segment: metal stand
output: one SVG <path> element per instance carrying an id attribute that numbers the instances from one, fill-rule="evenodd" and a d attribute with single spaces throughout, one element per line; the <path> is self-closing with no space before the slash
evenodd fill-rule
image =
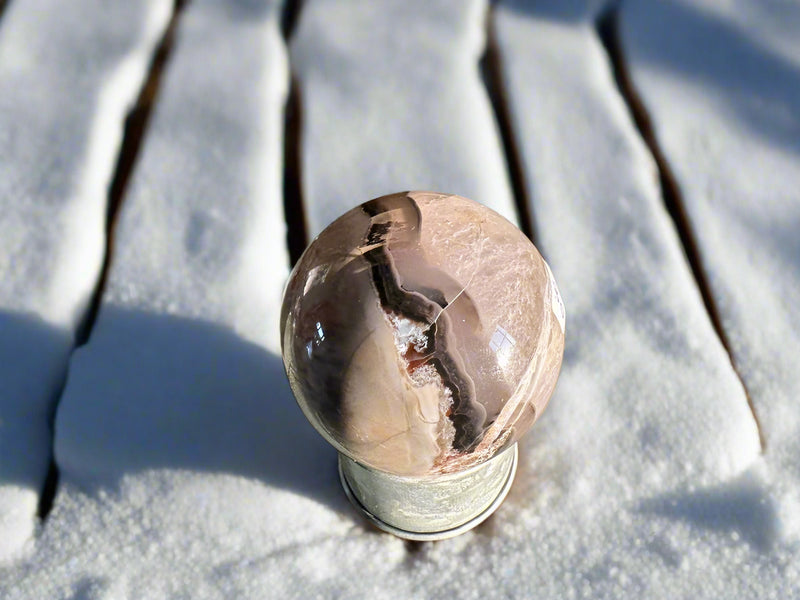
<path id="1" fill-rule="evenodd" d="M 486 462 L 461 472 L 425 477 L 406 477 L 394 475 L 365 466 L 343 455 L 339 454 L 339 474 L 345 493 L 350 501 L 362 515 L 380 529 L 404 539 L 423 541 L 440 540 L 456 536 L 473 528 L 489 517 L 504 500 L 513 482 L 518 462 L 518 447 L 514 445 Z"/>

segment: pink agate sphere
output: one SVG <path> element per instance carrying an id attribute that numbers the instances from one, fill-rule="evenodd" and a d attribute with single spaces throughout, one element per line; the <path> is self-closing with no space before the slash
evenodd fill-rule
<path id="1" fill-rule="evenodd" d="M 520 438 L 543 411 L 555 386 L 563 356 L 565 321 L 563 303 L 549 267 L 529 239 L 510 222 L 485 206 L 462 197 L 428 192 L 408 192 L 384 196 L 355 207 L 328 226 L 306 250 L 291 274 L 285 294 L 281 319 L 283 356 L 288 377 L 297 401 L 313 426 L 341 452 L 364 465 L 401 476 L 421 476 L 458 471 L 485 461 Z"/>

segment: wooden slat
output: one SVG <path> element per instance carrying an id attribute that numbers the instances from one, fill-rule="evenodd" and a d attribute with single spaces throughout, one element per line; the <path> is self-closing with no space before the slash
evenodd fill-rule
<path id="1" fill-rule="evenodd" d="M 112 263 L 96 325 L 89 342 L 73 363 L 57 420 L 56 458 L 65 478 L 79 481 L 101 475 L 118 478 L 140 461 L 136 468 L 168 466 L 149 462 L 189 460 L 195 450 L 210 460 L 247 460 L 228 456 L 233 439 L 214 442 L 210 427 L 219 426 L 218 435 L 238 435 L 218 410 L 245 417 L 236 411 L 268 406 L 272 384 L 285 393 L 282 372 L 272 364 L 277 361 L 280 290 L 288 272 L 281 190 L 282 113 L 288 78 L 285 53 L 278 26 L 280 10 L 276 3 L 239 7 L 214 0 L 198 0 L 185 9 L 144 146 L 116 227 Z M 264 358 L 264 372 L 250 373 L 259 352 Z M 238 350 L 245 355 L 238 367 L 230 354 Z"/>
<path id="2" fill-rule="evenodd" d="M 537 568 L 523 588 L 528 596 L 543 588 L 559 590 L 557 596 L 584 593 L 588 581 L 592 596 L 625 597 L 633 592 L 650 597 L 681 595 L 706 578 L 720 585 L 736 572 L 727 562 L 707 566 L 703 571 L 677 572 L 657 549 L 670 547 L 673 534 L 653 526 L 653 513 L 670 501 L 681 502 L 696 485 L 728 486 L 732 499 L 743 486 L 738 475 L 756 460 L 761 447 L 743 389 L 712 326 L 663 202 L 653 161 L 616 86 L 609 61 L 597 33 L 590 10 L 563 13 L 554 6 L 508 2 L 499 6 L 496 23 L 513 122 L 520 143 L 539 241 L 561 286 L 567 311 L 567 357 L 556 395 L 524 452 L 525 476 L 519 482 L 511 505 L 518 508 L 514 531 L 517 545 L 548 550 L 536 556 Z M 724 533 L 709 542 L 704 531 L 681 532 L 677 560 L 697 561 L 713 548 L 727 547 L 731 539 Z M 610 560 L 627 579 L 597 574 L 598 564 Z M 728 523 L 743 536 L 760 536 L 760 525 Z M 583 546 L 586 554 L 576 561 L 574 548 Z"/>
<path id="3" fill-rule="evenodd" d="M 397 597 L 571 597 L 650 598 L 797 595 L 800 575 L 792 533 L 793 457 L 799 450 L 783 432 L 794 431 L 795 411 L 785 402 L 765 422 L 772 431 L 764 457 L 745 392 L 712 323 L 662 197 L 654 162 L 619 91 L 593 22 L 598 2 L 501 2 L 496 19 L 503 97 L 508 107 L 541 247 L 553 267 L 566 301 L 568 344 L 562 380 L 550 407 L 523 443 L 520 471 L 509 499 L 489 522 L 463 537 L 421 546 L 371 532 L 349 509 L 336 481 L 334 452 L 308 425 L 291 399 L 278 356 L 277 314 L 287 261 L 281 194 L 281 116 L 289 76 L 274 3 L 220 0 L 194 0 L 187 7 L 119 222 L 108 283 L 90 343 L 75 356 L 56 425 L 61 487 L 50 517 L 30 556 L 0 571 L 0 597 Z M 405 188 L 432 187 L 474 197 L 512 218 L 516 216 L 497 128 L 478 71 L 487 3 L 474 0 L 429 3 L 305 1 L 292 46 L 300 102 L 299 169 L 310 233 L 316 234 L 337 214 L 372 196 Z M 635 63 L 641 81 L 677 83 L 681 102 L 653 102 L 655 123 L 676 124 L 680 140 L 693 117 L 681 115 L 683 104 L 715 124 L 701 98 L 711 96 L 725 126 L 736 130 L 724 147 L 759 147 L 765 196 L 741 177 L 736 184 L 770 208 L 769 237 L 779 238 L 776 214 L 793 223 L 793 203 L 775 201 L 784 191 L 782 164 L 794 165 L 793 137 L 776 144 L 781 127 L 743 132 L 726 98 L 692 86 L 656 61 L 681 42 L 680 27 L 665 27 L 669 43 L 661 49 L 660 24 L 640 14 L 628 24 L 631 48 L 657 49 Z M 746 276 L 794 299 L 796 278 L 778 284 L 765 250 L 793 274 L 792 244 L 754 235 L 760 212 L 737 222 L 722 208 L 723 222 L 755 248 L 735 264 L 767 269 L 769 278 Z M 714 266 L 712 245 L 700 243 L 705 269 L 723 282 L 710 286 L 732 333 L 731 344 L 760 351 L 735 310 L 747 294 L 721 293 L 729 271 Z M 793 36 L 770 27 L 767 11 L 734 1 L 771 55 L 762 68 L 792 57 Z M 794 309 L 769 303 L 768 333 L 778 324 L 793 349 Z M 760 370 L 753 381 L 780 399 L 787 372 Z M 721 154 L 686 154 L 704 169 Z M 679 164 L 685 157 L 665 142 L 665 155 Z"/>
<path id="4" fill-rule="evenodd" d="M 84 317 L 103 262 L 107 192 L 121 140 L 124 120 L 142 85 L 151 53 L 168 20 L 172 3 L 162 0 L 142 0 L 109 4 L 86 0 L 65 4 L 28 0 L 7 5 L 0 26 L 0 365 L 0 561 L 12 553 L 33 533 L 38 499 L 47 472 L 51 443 L 50 417 L 63 381 L 76 330 Z"/>
<path id="5" fill-rule="evenodd" d="M 673 172 L 690 229 L 697 242 L 703 267 L 738 372 L 749 390 L 754 412 L 761 423 L 765 445 L 764 461 L 775 514 L 771 543 L 797 560 L 796 552 L 789 552 L 800 536 L 800 429 L 798 361 L 800 354 L 800 117 L 800 40 L 796 35 L 800 17 L 800 6 L 746 3 L 695 5 L 676 3 L 632 5 L 621 12 L 622 42 L 630 67 L 632 81 L 653 124 L 656 139 Z M 666 35 L 664 25 L 681 32 L 679 39 Z"/>
<path id="6" fill-rule="evenodd" d="M 478 62 L 484 48 L 485 1 L 475 0 L 414 4 L 393 0 L 357 4 L 314 0 L 306 3 L 290 49 L 298 79 L 302 106 L 302 179 L 308 225 L 314 235 L 347 209 L 379 195 L 412 189 L 460 194 L 490 206 L 511 220 L 517 220 L 498 132 L 486 91 L 479 77 Z"/>
<path id="7" fill-rule="evenodd" d="M 91 594 L 146 597 L 268 597 L 274 594 L 259 577 L 238 580 L 236 574 L 296 534 L 295 543 L 314 533 L 315 520 L 342 529 L 350 525 L 327 505 L 346 502 L 338 488 L 333 451 L 308 425 L 290 394 L 278 352 L 278 314 L 288 263 L 281 191 L 283 115 L 288 79 L 286 53 L 279 26 L 280 3 L 194 0 L 183 11 L 138 162 L 118 218 L 108 282 L 91 339 L 73 359 L 57 417 L 55 450 L 61 484 L 50 516 L 32 558 L 20 564 L 10 585 L 39 597 L 68 597 L 92 581 Z M 0 597 L 8 584 L 0 580 Z"/>

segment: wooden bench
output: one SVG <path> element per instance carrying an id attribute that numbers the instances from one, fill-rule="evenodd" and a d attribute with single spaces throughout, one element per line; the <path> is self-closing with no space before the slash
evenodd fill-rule
<path id="1" fill-rule="evenodd" d="M 0 598 L 457 597 L 796 597 L 800 592 L 800 4 L 787 2 L 513 0 L 355 1 L 171 0 L 8 0 L 0 3 Z M 520 225 L 545 255 L 560 286 L 567 309 L 567 348 L 559 386 L 547 412 L 522 443 L 517 483 L 499 513 L 475 531 L 450 541 L 419 545 L 374 533 L 350 510 L 336 480 L 335 453 L 309 426 L 292 399 L 282 370 L 278 324 L 282 285 L 304 245 L 341 212 L 367 199 L 406 188 L 452 192 L 482 202 Z"/>

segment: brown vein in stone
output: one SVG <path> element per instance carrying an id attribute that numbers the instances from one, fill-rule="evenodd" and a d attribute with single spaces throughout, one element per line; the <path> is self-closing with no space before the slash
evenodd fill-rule
<path id="1" fill-rule="evenodd" d="M 365 243 L 373 247 L 362 254 L 371 267 L 372 279 L 384 310 L 396 313 L 417 322 L 429 325 L 426 335 L 427 341 L 426 351 L 420 362 L 429 364 L 434 367 L 444 383 L 451 390 L 453 405 L 449 417 L 455 429 L 454 449 L 461 452 L 467 452 L 473 449 L 481 440 L 485 415 L 478 407 L 473 386 L 469 377 L 463 373 L 447 350 L 447 340 L 449 328 L 449 318 L 443 314 L 447 304 L 444 294 L 439 290 L 432 290 L 435 299 L 417 291 L 406 290 L 400 283 L 391 253 L 386 244 L 386 239 L 393 222 L 373 222 L 366 236 Z M 381 200 L 370 202 L 363 206 L 364 211 L 372 217 L 395 208 L 413 210 L 417 222 L 415 227 L 404 229 L 415 231 L 418 236 L 421 226 L 421 214 L 415 202 L 411 198 L 405 197 L 406 207 L 387 207 L 380 204 Z"/>
<path id="2" fill-rule="evenodd" d="M 657 166 L 661 193 L 665 206 L 674 223 L 684 251 L 713 327 L 728 356 L 733 369 L 738 378 L 746 396 L 749 407 L 757 427 L 762 454 L 766 446 L 766 440 L 747 386 L 739 371 L 727 334 L 722 324 L 718 307 L 710 287 L 708 277 L 703 266 L 699 248 L 688 216 L 680 187 L 660 146 L 650 116 L 634 85 L 625 61 L 619 34 L 618 7 L 614 5 L 599 15 L 596 24 L 597 33 L 608 55 L 619 92 L 629 108 L 636 127 L 650 151 Z"/>
<path id="3" fill-rule="evenodd" d="M 170 22 L 155 51 L 151 61 L 148 73 L 134 107 L 126 117 L 123 138 L 114 173 L 109 189 L 106 208 L 106 247 L 101 271 L 86 313 L 76 335 L 76 348 L 86 344 L 96 320 L 106 283 L 113 250 L 113 234 L 119 209 L 124 199 L 128 183 L 136 163 L 153 107 L 157 99 L 161 77 L 171 52 L 180 14 L 186 4 L 186 0 L 176 0 Z M 51 510 L 58 483 L 58 468 L 52 455 L 47 476 L 40 498 L 37 512 L 40 518 L 45 519 Z M 61 397 L 63 393 L 63 385 L 57 396 Z"/>

